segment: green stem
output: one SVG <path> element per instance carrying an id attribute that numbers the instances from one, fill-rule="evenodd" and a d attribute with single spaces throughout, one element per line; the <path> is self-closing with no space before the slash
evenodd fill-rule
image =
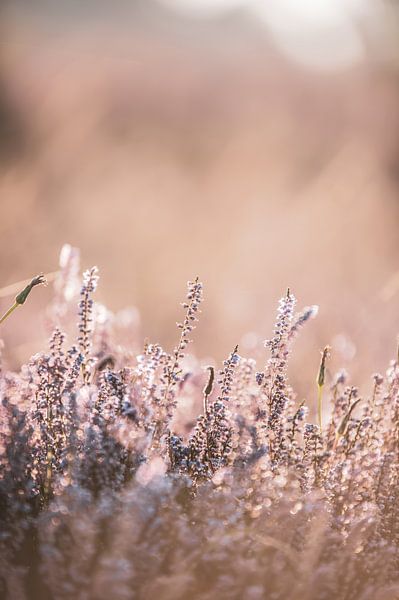
<path id="1" fill-rule="evenodd" d="M 0 322 L 0 324 L 4 322 L 7 318 L 20 304 L 16 302 L 6 311 L 6 313 L 1 317 Z"/>
<path id="2" fill-rule="evenodd" d="M 318 422 L 320 430 L 320 434 L 322 431 L 322 399 L 323 385 L 318 385 L 318 395 L 317 399 L 318 409 Z"/>

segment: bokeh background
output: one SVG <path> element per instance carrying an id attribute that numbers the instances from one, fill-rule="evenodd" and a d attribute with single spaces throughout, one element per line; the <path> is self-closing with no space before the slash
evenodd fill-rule
<path id="1" fill-rule="evenodd" d="M 289 285 L 300 305 L 319 304 L 319 314 L 298 341 L 292 369 L 292 379 L 313 384 L 321 347 L 328 343 L 333 347 L 331 369 L 346 366 L 356 384 L 364 374 L 383 369 L 396 351 L 398 327 L 399 265 L 399 13 L 395 2 L 372 0 L 163 0 L 32 2 L 11 1 L 0 7 L 0 287 L 41 272 L 56 270 L 60 248 L 66 242 L 81 249 L 84 266 L 98 265 L 102 275 L 97 297 L 116 312 L 128 305 L 136 306 L 141 316 L 141 336 L 173 348 L 186 281 L 199 274 L 206 288 L 202 319 L 194 337 L 197 354 L 221 360 L 239 341 L 245 354 L 265 353 L 261 342 L 271 334 L 277 300 Z M 40 314 L 52 291 L 36 290 L 22 311 L 2 326 L 6 360 L 16 366 L 41 348 L 47 333 Z M 0 308 L 5 310 L 12 298 L 1 297 Z"/>

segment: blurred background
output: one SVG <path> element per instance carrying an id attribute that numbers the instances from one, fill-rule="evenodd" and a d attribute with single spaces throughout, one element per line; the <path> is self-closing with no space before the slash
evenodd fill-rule
<path id="1" fill-rule="evenodd" d="M 224 358 L 238 341 L 244 354 L 267 356 L 261 341 L 271 335 L 277 301 L 289 286 L 298 298 L 298 306 L 320 304 L 320 313 L 298 340 L 290 376 L 313 383 L 321 349 L 328 342 L 333 348 L 331 368 L 347 367 L 355 384 L 365 374 L 384 369 L 397 350 L 399 281 L 399 12 L 396 1 L 372 0 L 164 0 L 24 2 L 14 0 L 0 4 L 0 287 L 57 268 L 59 252 L 65 241 L 81 249 L 84 266 L 99 265 L 101 278 L 97 297 L 115 311 L 134 304 L 141 315 L 141 337 L 173 347 L 187 280 L 199 275 L 206 286 L 202 320 L 195 334 L 195 349 L 201 357 Z M 23 310 L 2 326 L 6 359 L 16 366 L 41 348 L 47 333 L 39 312 L 52 293 L 50 288 L 35 290 Z M 6 310 L 12 298 L 1 297 L 0 308 Z"/>

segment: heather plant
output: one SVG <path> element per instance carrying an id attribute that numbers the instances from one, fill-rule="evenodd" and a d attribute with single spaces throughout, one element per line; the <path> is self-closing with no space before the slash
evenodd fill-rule
<path id="1" fill-rule="evenodd" d="M 112 314 L 96 303 L 97 268 L 84 272 L 80 295 L 77 289 L 79 252 L 67 246 L 61 255 L 61 265 L 54 284 L 55 295 L 45 317 L 52 330 L 48 349 L 32 357 L 17 373 L 0 365 L 0 597 L 15 599 L 106 599 L 291 600 L 392 600 L 399 597 L 399 368 L 397 355 L 384 375 L 374 374 L 364 399 L 342 370 L 330 380 L 327 372 L 328 346 L 323 350 L 312 399 L 299 400 L 288 379 L 290 353 L 301 329 L 317 314 L 317 307 L 310 306 L 295 314 L 296 299 L 290 289 L 280 300 L 274 332 L 266 347 L 264 367 L 234 347 L 219 369 L 204 366 L 186 351 L 203 302 L 200 279 L 189 282 L 177 343 L 172 352 L 150 342 L 137 355 L 117 342 Z M 199 410 L 193 423 L 185 408 L 187 398 Z M 71 319 L 78 323 L 75 333 Z"/>

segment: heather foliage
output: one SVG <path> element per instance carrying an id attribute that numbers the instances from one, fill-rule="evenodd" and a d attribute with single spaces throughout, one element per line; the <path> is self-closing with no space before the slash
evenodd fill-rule
<path id="1" fill-rule="evenodd" d="M 171 353 L 149 342 L 137 357 L 113 340 L 113 316 L 93 300 L 98 278 L 95 267 L 85 273 L 78 298 L 79 253 L 67 247 L 63 252 L 53 303 L 47 310 L 47 322 L 53 328 L 48 350 L 35 356 L 17 373 L 1 369 L 0 380 L 0 596 L 12 599 L 159 599 L 381 600 L 399 598 L 399 366 L 396 358 L 383 376 L 375 375 L 370 384 L 370 397 L 360 398 L 357 387 L 347 385 L 346 373 L 339 373 L 329 385 L 325 375 L 328 350 L 323 351 L 313 404 L 324 405 L 324 422 L 309 416 L 305 401 L 299 402 L 288 381 L 287 366 L 293 342 L 303 325 L 318 312 L 314 306 L 295 314 L 295 297 L 289 290 L 280 301 L 273 337 L 266 344 L 265 366 L 261 368 L 234 348 L 216 375 L 213 366 L 204 371 L 192 356 L 187 360 L 186 349 L 201 309 L 202 286 L 198 278 L 189 283 L 177 345 Z M 192 423 L 184 408 L 188 398 L 198 407 L 198 417 Z M 72 320 L 79 320 L 72 346 L 63 331 L 70 331 Z"/>

